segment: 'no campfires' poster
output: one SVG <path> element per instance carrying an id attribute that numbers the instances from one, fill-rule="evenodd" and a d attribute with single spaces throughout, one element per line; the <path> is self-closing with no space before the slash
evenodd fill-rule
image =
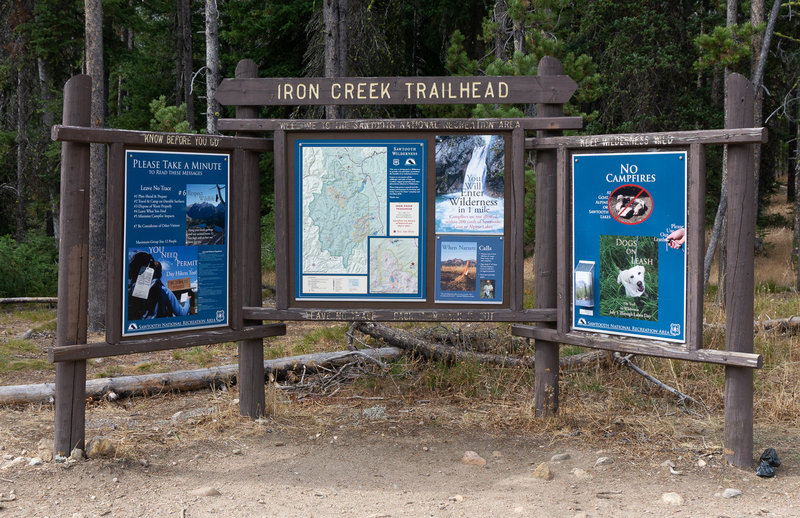
<path id="1" fill-rule="evenodd" d="M 573 246 L 573 276 L 572 329 L 685 342 L 686 246 L 698 246 L 693 243 L 686 243 L 686 152 L 647 152 L 637 153 L 576 154 L 572 156 L 573 214 L 572 224 Z"/>

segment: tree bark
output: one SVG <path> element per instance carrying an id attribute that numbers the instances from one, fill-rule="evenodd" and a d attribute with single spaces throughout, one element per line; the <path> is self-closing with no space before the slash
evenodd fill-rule
<path id="1" fill-rule="evenodd" d="M 181 66 L 181 71 L 183 90 L 183 98 L 186 105 L 186 119 L 191 130 L 195 129 L 194 117 L 195 113 L 192 88 L 193 66 L 192 22 L 191 0 L 179 0 L 178 9 L 178 15 L 181 20 L 180 24 L 181 32 L 180 40 L 182 61 Z"/>
<path id="2" fill-rule="evenodd" d="M 724 277 L 725 263 L 723 259 L 725 243 L 720 238 L 723 234 L 723 223 L 726 217 L 727 207 L 727 146 L 724 146 L 723 152 L 721 190 L 720 200 L 713 225 L 708 247 L 704 259 L 704 289 L 706 289 L 709 281 L 710 271 L 715 253 L 719 246 L 718 301 L 724 305 L 724 285 L 722 281 Z M 737 23 L 737 0 L 726 0 L 726 26 L 731 27 Z M 727 128 L 728 105 L 729 101 L 728 90 L 728 80 L 729 71 L 726 67 L 723 73 L 725 126 Z"/>
<path id="3" fill-rule="evenodd" d="M 147 395 L 173 391 L 183 391 L 196 390 L 222 386 L 234 382 L 238 371 L 238 365 L 229 365 L 202 369 L 166 373 L 93 379 L 86 381 L 86 397 L 103 398 L 112 392 L 119 396 Z M 301 372 L 305 369 L 313 371 L 318 367 L 337 368 L 362 356 L 376 360 L 397 358 L 401 353 L 400 349 L 389 347 L 378 349 L 367 349 L 356 351 L 318 353 L 264 361 L 265 379 L 269 379 L 270 373 L 278 380 L 283 379 L 289 371 Z M 28 385 L 0 386 L 0 404 L 43 403 L 51 402 L 55 395 L 55 384 L 51 383 Z"/>
<path id="4" fill-rule="evenodd" d="M 506 50 L 506 43 L 507 31 L 506 29 L 508 17 L 506 0 L 496 0 L 493 12 L 494 20 L 496 24 L 495 35 L 495 51 L 494 53 L 496 58 L 501 61 L 506 61 L 508 58 Z"/>
<path id="5" fill-rule="evenodd" d="M 346 77 L 348 73 L 348 54 L 349 46 L 347 26 L 348 18 L 348 0 L 323 0 L 324 51 L 324 77 Z M 326 118 L 331 119 L 343 118 L 344 110 L 342 106 L 328 105 L 326 109 Z"/>
<path id="6" fill-rule="evenodd" d="M 92 144 L 90 148 L 90 203 L 89 226 L 90 230 L 89 251 L 89 313 L 89 331 L 99 331 L 105 327 L 106 291 L 106 256 L 105 252 L 106 222 L 106 147 L 102 144 Z M 103 13 L 101 0 L 85 0 L 86 63 L 87 73 L 91 78 L 91 127 L 104 128 L 105 116 L 106 95 L 103 50 Z"/>
<path id="7" fill-rule="evenodd" d="M 219 134 L 217 123 L 219 115 L 219 105 L 215 98 L 216 94 L 216 90 L 219 82 L 219 52 L 218 29 L 218 19 L 219 15 L 217 5 L 217 0 L 205 0 L 205 12 L 206 30 L 205 34 L 206 44 L 206 94 L 207 98 L 206 121 L 206 129 L 209 134 Z"/>
<path id="8" fill-rule="evenodd" d="M 27 128 L 30 116 L 29 107 L 31 100 L 31 68 L 28 62 L 22 62 L 17 73 L 16 112 L 16 186 L 17 202 L 15 212 L 15 238 L 18 243 L 25 240 L 27 233 L 27 221 L 26 217 L 27 205 L 27 187 L 31 168 L 28 155 L 29 135 Z M 27 43 L 17 40 L 21 49 Z M 18 38 L 22 38 L 21 34 Z"/>

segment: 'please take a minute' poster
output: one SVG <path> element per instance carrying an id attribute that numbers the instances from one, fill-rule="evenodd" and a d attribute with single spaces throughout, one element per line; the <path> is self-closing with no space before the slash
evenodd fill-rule
<path id="1" fill-rule="evenodd" d="M 646 152 L 637 153 L 576 154 L 572 156 L 572 200 L 573 272 L 572 329 L 647 338 L 685 343 L 686 247 L 698 245 L 686 242 L 686 152 Z"/>
<path id="2" fill-rule="evenodd" d="M 229 192 L 230 156 L 226 154 L 128 150 L 125 154 L 124 262 L 123 335 L 136 335 L 223 326 L 228 324 L 229 234 Z"/>

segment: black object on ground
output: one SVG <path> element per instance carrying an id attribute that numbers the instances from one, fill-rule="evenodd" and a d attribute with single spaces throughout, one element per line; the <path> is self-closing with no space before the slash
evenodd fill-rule
<path id="1" fill-rule="evenodd" d="M 781 461 L 779 460 L 777 452 L 774 448 L 767 448 L 762 454 L 760 458 L 760 464 L 756 471 L 756 474 L 761 477 L 769 478 L 775 476 L 776 470 L 774 469 L 781 465 Z"/>

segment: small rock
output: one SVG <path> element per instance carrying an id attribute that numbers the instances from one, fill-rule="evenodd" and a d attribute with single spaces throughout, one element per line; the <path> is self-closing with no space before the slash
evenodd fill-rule
<path id="1" fill-rule="evenodd" d="M 464 497 L 462 495 L 458 494 L 455 495 L 450 497 L 449 500 L 449 501 L 456 502 L 462 502 L 464 501 Z"/>
<path id="2" fill-rule="evenodd" d="M 86 453 L 88 458 L 111 457 L 115 456 L 116 450 L 114 443 L 108 437 L 95 437 L 90 440 L 86 447 Z"/>
<path id="3" fill-rule="evenodd" d="M 571 474 L 574 476 L 579 480 L 587 480 L 591 478 L 591 474 L 584 470 L 579 468 L 576 468 L 571 471 Z"/>
<path id="4" fill-rule="evenodd" d="M 614 459 L 610 457 L 607 457 L 603 456 L 605 457 L 600 457 L 596 460 L 595 465 L 595 467 L 605 466 L 610 465 L 614 463 Z"/>
<path id="5" fill-rule="evenodd" d="M 203 497 L 220 496 L 221 494 L 217 489 L 209 486 L 204 486 L 194 490 L 189 493 L 193 496 Z"/>
<path id="6" fill-rule="evenodd" d="M 77 461 L 83 460 L 85 458 L 85 454 L 83 450 L 79 448 L 74 448 L 71 452 L 69 458 L 70 460 Z"/>
<path id="7" fill-rule="evenodd" d="M 726 488 L 722 493 L 721 497 L 729 499 L 737 497 L 741 495 L 743 491 L 733 488 Z"/>
<path id="8" fill-rule="evenodd" d="M 555 454 L 550 458 L 551 462 L 562 462 L 570 459 L 571 455 L 568 453 L 557 453 L 559 454 Z"/>
<path id="9" fill-rule="evenodd" d="M 534 477 L 543 479 L 548 481 L 553 479 L 554 477 L 549 465 L 547 462 L 544 462 L 538 465 L 533 474 Z"/>
<path id="10" fill-rule="evenodd" d="M 579 512 L 572 517 L 575 518 L 588 518 L 588 515 L 584 512 Z"/>
<path id="11" fill-rule="evenodd" d="M 671 460 L 666 460 L 659 465 L 662 467 L 668 467 L 675 468 L 676 466 L 676 464 Z"/>
<path id="12" fill-rule="evenodd" d="M 145 468 L 149 467 L 149 462 L 146 458 L 142 458 L 139 460 L 139 464 L 143 467 Z"/>
<path id="13" fill-rule="evenodd" d="M 37 457 L 32 457 L 28 463 L 29 466 L 38 466 L 43 464 L 43 460 L 41 458 Z"/>
<path id="14" fill-rule="evenodd" d="M 461 462 L 464 464 L 477 466 L 482 467 L 486 465 L 486 460 L 484 459 L 474 451 L 466 451 L 463 456 Z"/>
<path id="15" fill-rule="evenodd" d="M 367 408 L 362 410 L 362 414 L 366 419 L 371 420 L 381 420 L 386 418 L 385 415 L 386 407 L 382 405 L 378 405 L 373 407 Z"/>
<path id="16" fill-rule="evenodd" d="M 39 442 L 37 448 L 38 457 L 42 459 L 45 462 L 51 462 L 53 459 L 53 441 L 45 438 L 42 438 Z"/>
<path id="17" fill-rule="evenodd" d="M 30 459 L 26 457 L 17 457 L 10 460 L 3 465 L 0 470 L 4 470 L 13 468 L 17 466 L 23 465 L 28 463 Z"/>
<path id="18" fill-rule="evenodd" d="M 240 449 L 233 449 L 232 452 L 233 455 L 242 455 L 242 450 Z"/>
<path id="19" fill-rule="evenodd" d="M 701 459 L 700 458 L 697 462 L 698 467 L 703 468 L 707 465 L 707 462 L 705 460 Z"/>
<path id="20" fill-rule="evenodd" d="M 119 482 L 119 481 L 118 477 L 113 477 L 112 479 L 112 483 L 116 483 L 115 484 Z"/>
<path id="21" fill-rule="evenodd" d="M 493 453 L 491 454 L 493 458 L 502 458 L 503 456 L 502 452 L 501 452 L 497 450 L 491 452 Z"/>
<path id="22" fill-rule="evenodd" d="M 4 454 L 3 456 L 3 460 L 8 461 L 12 460 L 14 459 L 14 455 L 10 454 Z"/>
<path id="23" fill-rule="evenodd" d="M 54 457 L 54 462 L 57 463 L 64 463 L 67 459 L 67 457 L 57 454 L 55 454 Z"/>
<path id="24" fill-rule="evenodd" d="M 673 492 L 668 492 L 662 494 L 661 500 L 665 503 L 671 505 L 681 505 L 685 502 L 683 498 L 680 494 Z"/>
<path id="25" fill-rule="evenodd" d="M 514 508 L 513 511 L 516 514 L 523 514 L 525 510 L 526 509 L 522 506 L 518 506 Z"/>

